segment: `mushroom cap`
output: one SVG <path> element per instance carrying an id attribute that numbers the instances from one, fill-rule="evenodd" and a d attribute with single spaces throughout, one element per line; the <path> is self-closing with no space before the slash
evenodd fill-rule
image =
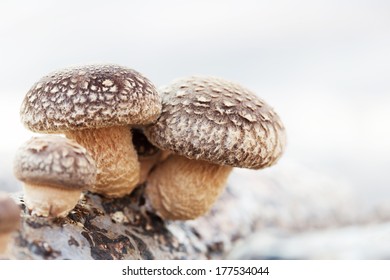
<path id="1" fill-rule="evenodd" d="M 0 193 L 0 233 L 3 233 L 12 231 L 18 229 L 19 225 L 20 217 L 20 209 L 16 203 L 7 195 L 3 193 Z"/>
<path id="2" fill-rule="evenodd" d="M 20 112 L 22 123 L 29 129 L 36 132 L 55 133 L 71 130 L 78 130 L 92 128 L 101 128 L 113 126 L 149 124 L 157 119 L 161 110 L 161 102 L 157 90 L 151 82 L 137 71 L 116 65 L 90 65 L 61 70 L 50 74 L 40 79 L 27 93 L 22 104 Z"/>
<path id="3" fill-rule="evenodd" d="M 19 148 L 16 154 L 14 162 L 14 173 L 17 178 L 22 181 L 29 184 L 33 184 L 65 189 L 86 189 L 95 184 L 97 170 L 95 162 L 84 147 L 81 146 L 72 140 L 58 136 L 47 136 L 43 137 L 35 137 L 31 139 Z"/>
<path id="4" fill-rule="evenodd" d="M 271 107 L 249 90 L 237 84 L 219 78 L 209 77 L 188 77 L 176 81 L 161 90 L 162 104 L 163 104 L 162 113 L 157 123 L 145 128 L 145 134 L 152 143 L 163 150 L 170 150 L 191 159 L 210 161 L 217 164 L 257 169 L 272 165 L 282 154 L 285 144 L 285 131 L 281 120 Z"/>

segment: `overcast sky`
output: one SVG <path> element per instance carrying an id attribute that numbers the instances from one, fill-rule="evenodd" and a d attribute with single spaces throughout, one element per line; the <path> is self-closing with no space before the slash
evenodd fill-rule
<path id="1" fill-rule="evenodd" d="M 0 0 L 0 124 L 4 132 L 0 144 L 0 176 L 9 176 L 12 171 L 12 156 L 17 147 L 32 135 L 19 122 L 19 107 L 25 94 L 35 81 L 49 72 L 68 66 L 95 63 L 116 63 L 136 69 L 146 75 L 158 86 L 169 83 L 172 79 L 194 74 L 213 75 L 236 81 L 253 90 L 275 108 L 286 125 L 288 136 L 288 149 L 282 162 L 293 161 L 349 184 L 367 197 L 378 198 L 390 197 L 390 177 L 388 173 L 390 165 L 390 81 L 390 2 L 385 0 L 349 1 L 187 1 L 14 1 Z"/>

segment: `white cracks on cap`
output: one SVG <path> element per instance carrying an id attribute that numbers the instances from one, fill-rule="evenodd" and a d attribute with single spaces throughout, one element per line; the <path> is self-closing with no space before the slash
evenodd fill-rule
<path id="1" fill-rule="evenodd" d="M 193 219 L 207 212 L 223 189 L 224 183 L 232 167 L 259 169 L 275 164 L 282 155 L 285 145 L 285 130 L 278 116 L 271 107 L 249 90 L 238 84 L 218 78 L 197 76 L 177 80 L 160 90 L 162 94 L 162 113 L 156 123 L 144 129 L 145 134 L 151 143 L 165 151 L 171 151 L 172 155 L 155 167 L 147 181 L 146 192 L 152 205 L 161 216 L 168 219 Z"/>
<path id="2" fill-rule="evenodd" d="M 42 133 L 63 133 L 68 137 L 74 139 L 90 151 L 98 165 L 99 170 L 96 187 L 92 188 L 101 194 L 100 190 L 111 189 L 111 191 L 102 191 L 105 196 L 116 197 L 127 194 L 133 189 L 139 178 L 139 169 L 134 149 L 131 145 L 131 137 L 124 132 L 127 126 L 141 126 L 155 122 L 161 113 L 161 101 L 155 86 L 145 77 L 141 73 L 129 68 L 110 64 L 105 65 L 90 65 L 65 69 L 50 74 L 40 79 L 28 92 L 22 104 L 20 114 L 23 124 L 32 131 Z M 107 153 L 103 151 L 115 149 L 121 153 Z M 110 131 L 111 127 L 115 136 L 101 132 Z M 89 135 L 89 139 L 82 139 L 81 135 Z M 127 161 L 123 158 L 131 155 L 132 159 Z M 116 159 L 122 159 L 120 164 L 115 164 Z M 117 135 L 118 131 L 126 134 Z M 105 158 L 101 158 L 101 154 L 105 154 Z M 114 171 L 113 166 L 119 170 Z M 92 139 L 100 139 L 98 142 Z M 109 179 L 111 175 L 113 179 Z"/>
<path id="3" fill-rule="evenodd" d="M 24 197 L 27 208 L 31 210 L 33 214 L 41 216 L 66 216 L 70 210 L 74 208 L 78 201 L 82 192 L 95 184 L 97 171 L 95 162 L 86 149 L 70 139 L 58 136 L 45 136 L 41 137 L 34 137 L 22 145 L 17 152 L 14 161 L 14 173 L 17 178 L 24 183 Z"/>

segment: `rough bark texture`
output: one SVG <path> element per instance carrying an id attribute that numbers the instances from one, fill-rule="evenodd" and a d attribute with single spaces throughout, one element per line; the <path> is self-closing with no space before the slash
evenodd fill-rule
<path id="1" fill-rule="evenodd" d="M 15 234 L 10 257 L 18 259 L 200 259 L 249 258 L 269 256 L 266 252 L 231 253 L 245 243 L 247 239 L 259 233 L 280 230 L 289 234 L 297 234 L 311 230 L 320 230 L 354 224 L 365 224 L 373 219 L 370 215 L 361 215 L 349 189 L 308 171 L 291 167 L 283 168 L 266 173 L 241 170 L 233 171 L 226 190 L 208 215 L 192 221 L 165 222 L 150 211 L 143 196 L 144 186 L 139 186 L 133 194 L 120 199 L 108 199 L 88 193 L 67 217 L 52 220 L 31 216 L 27 211 L 20 194 L 14 198 L 19 201 L 23 211 L 21 230 Z M 378 221 L 388 220 L 388 210 L 381 217 L 377 215 Z"/>
<path id="2" fill-rule="evenodd" d="M 31 216 L 24 206 L 22 197 L 19 197 L 23 211 L 22 229 L 16 236 L 12 252 L 14 258 L 21 259 L 197 259 L 222 258 L 225 252 L 238 240 L 243 238 L 256 229 L 256 211 L 252 208 L 240 210 L 240 195 L 229 191 L 224 194 L 220 202 L 208 216 L 195 221 L 179 222 L 165 222 L 148 210 L 143 197 L 143 186 L 140 186 L 132 195 L 119 199 L 107 199 L 90 193 L 86 194 L 82 200 L 66 218 L 57 218 L 52 220 Z M 241 210 L 244 215 L 241 217 Z"/>

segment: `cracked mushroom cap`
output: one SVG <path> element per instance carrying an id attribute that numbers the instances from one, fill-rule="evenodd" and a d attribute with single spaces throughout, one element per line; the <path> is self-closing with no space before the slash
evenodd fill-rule
<path id="1" fill-rule="evenodd" d="M 8 195 L 1 193 L 0 194 L 0 233 L 5 233 L 13 231 L 18 229 L 19 227 L 20 215 L 20 209 L 17 205 Z"/>
<path id="2" fill-rule="evenodd" d="M 160 91 L 163 106 L 162 113 L 157 123 L 145 129 L 145 134 L 152 143 L 163 150 L 169 150 L 191 159 L 211 161 L 216 164 L 258 169 L 274 164 L 281 155 L 285 145 L 285 132 L 283 124 L 273 109 L 249 90 L 237 84 L 222 79 L 210 77 L 191 77 L 178 80 Z"/>
<path id="3" fill-rule="evenodd" d="M 78 130 L 92 128 L 101 128 L 113 126 L 132 125 L 144 125 L 155 121 L 159 116 L 161 109 L 161 102 L 157 91 L 152 83 L 146 78 L 135 70 L 115 65 L 91 65 L 87 66 L 66 69 L 52 73 L 40 79 L 28 92 L 22 104 L 20 113 L 22 122 L 28 129 L 37 132 L 56 133 L 71 130 Z"/>
<path id="4" fill-rule="evenodd" d="M 86 149 L 73 141 L 59 136 L 47 136 L 43 137 L 34 137 L 21 146 L 17 152 L 14 162 L 14 174 L 20 180 L 26 183 L 38 185 L 42 185 L 65 189 L 86 189 L 95 184 L 96 176 L 96 166 L 95 162 L 88 153 Z"/>

